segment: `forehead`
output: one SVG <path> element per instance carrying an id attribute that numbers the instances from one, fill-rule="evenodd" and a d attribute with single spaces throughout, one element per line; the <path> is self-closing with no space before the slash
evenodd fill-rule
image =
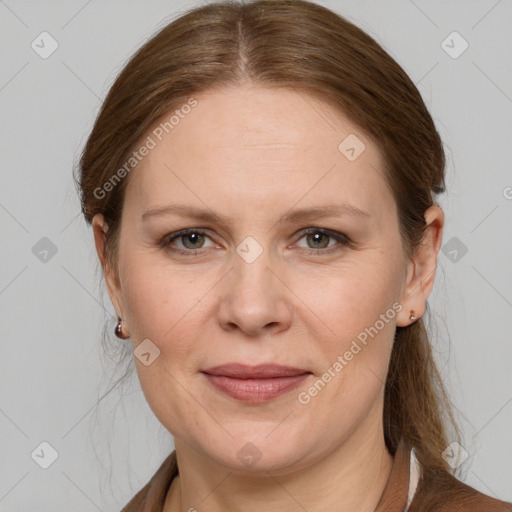
<path id="1" fill-rule="evenodd" d="M 124 206 L 136 209 L 139 214 L 147 207 L 177 199 L 199 205 L 203 202 L 209 206 L 234 204 L 260 210 L 262 206 L 289 208 L 300 200 L 303 206 L 352 198 L 361 208 L 370 209 L 378 202 L 393 202 L 384 174 L 382 157 L 375 143 L 339 111 L 311 95 L 289 89 L 243 86 L 207 91 L 193 97 L 197 103 L 193 108 L 180 108 L 163 116 L 147 134 L 154 146 L 131 173 Z"/>

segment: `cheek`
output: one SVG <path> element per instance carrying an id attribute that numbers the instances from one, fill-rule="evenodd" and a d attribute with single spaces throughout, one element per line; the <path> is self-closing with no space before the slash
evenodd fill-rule
<path id="1" fill-rule="evenodd" d="M 345 429 L 351 429 L 362 423 L 382 392 L 386 377 L 393 342 L 397 312 L 400 309 L 394 272 L 378 272 L 373 265 L 369 265 L 362 273 L 353 268 L 321 279 L 315 279 L 317 287 L 307 279 L 297 294 L 308 292 L 304 303 L 313 305 L 312 310 L 319 318 L 304 308 L 304 318 L 310 319 L 305 323 L 315 360 L 321 361 L 317 377 L 310 387 L 301 389 L 300 403 L 310 403 L 300 410 L 309 415 L 311 408 L 315 410 L 315 419 L 320 425 L 326 422 L 333 425 L 332 433 L 336 431 L 337 426 L 343 425 Z"/>
<path id="2" fill-rule="evenodd" d="M 125 261 L 123 285 L 123 298 L 129 318 L 131 334 L 134 341 L 139 342 L 144 338 L 153 336 L 155 339 L 162 340 L 172 337 L 174 332 L 180 328 L 180 324 L 188 320 L 188 316 L 197 308 L 208 287 L 208 275 L 203 279 L 189 271 L 159 263 L 155 263 L 155 258 L 150 254 L 144 254 L 133 256 L 128 256 Z"/>
<path id="3" fill-rule="evenodd" d="M 363 258 L 359 261 L 347 262 L 335 269 L 319 269 L 316 274 L 309 272 L 295 282 L 293 286 L 294 293 L 301 299 L 297 304 L 310 319 L 309 325 L 315 324 L 321 333 L 334 340 L 348 342 L 365 329 L 375 324 L 383 314 L 387 316 L 384 328 L 379 321 L 379 330 L 389 331 L 396 315 L 393 305 L 397 303 L 400 289 L 399 280 L 400 270 L 397 265 L 391 265 L 386 260 L 372 257 Z"/>
<path id="4" fill-rule="evenodd" d="M 330 421 L 345 423 L 347 411 L 351 411 L 357 418 L 362 418 L 366 410 L 377 398 L 385 382 L 394 335 L 397 314 L 401 307 L 398 302 L 400 286 L 396 284 L 401 268 L 375 253 L 346 265 L 328 273 L 321 269 L 316 276 L 310 275 L 293 289 L 311 309 L 303 308 L 302 318 L 311 344 L 310 351 L 315 354 L 314 360 L 321 361 L 318 374 L 325 386 L 320 381 L 314 389 L 310 388 L 305 390 L 308 396 L 303 396 L 304 400 L 312 399 L 320 410 L 331 411 L 333 402 L 341 407 L 332 412 L 333 416 Z"/>
<path id="5" fill-rule="evenodd" d="M 187 431 L 181 431 L 184 422 L 175 419 L 187 417 L 186 428 L 191 428 L 190 422 L 195 423 L 195 419 L 188 414 L 198 406 L 188 391 L 190 387 L 189 378 L 195 371 L 197 352 L 202 350 L 197 342 L 200 336 L 197 329 L 198 319 L 202 314 L 202 306 L 201 299 L 212 285 L 208 279 L 191 278 L 191 272 L 181 272 L 164 265 L 156 265 L 150 255 L 133 255 L 125 259 L 122 279 L 123 291 L 123 298 L 129 322 L 131 338 L 134 351 L 144 340 L 149 339 L 159 349 L 159 354 L 150 365 L 146 365 L 135 359 L 137 374 L 147 402 L 159 420 L 173 433 L 186 437 Z"/>

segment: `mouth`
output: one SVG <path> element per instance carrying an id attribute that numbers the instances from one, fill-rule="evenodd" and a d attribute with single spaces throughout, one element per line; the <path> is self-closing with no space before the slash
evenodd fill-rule
<path id="1" fill-rule="evenodd" d="M 294 389 L 313 373 L 304 369 L 272 364 L 265 364 L 253 366 L 235 363 L 230 363 L 202 370 L 202 372 L 213 387 L 221 393 L 242 401 L 252 403 L 261 403 L 278 397 Z"/>

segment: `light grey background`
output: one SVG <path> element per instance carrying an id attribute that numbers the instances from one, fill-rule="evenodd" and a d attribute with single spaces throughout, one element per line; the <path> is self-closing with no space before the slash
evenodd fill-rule
<path id="1" fill-rule="evenodd" d="M 116 365 L 103 356 L 100 339 L 105 319 L 113 330 L 113 309 L 99 284 L 92 234 L 79 215 L 79 206 L 70 175 L 105 93 L 123 64 L 147 37 L 184 9 L 200 4 L 180 1 L 46 1 L 0 0 L 0 72 L 1 166 L 0 205 L 1 244 L 0 287 L 0 444 L 0 511 L 117 511 L 144 485 L 173 447 L 172 439 L 148 408 L 135 375 L 123 390 L 124 397 L 114 390 L 95 410 L 94 404 L 112 381 Z M 435 347 L 452 396 L 464 416 L 465 448 L 470 456 L 461 467 L 466 482 L 489 495 L 512 501 L 512 272 L 512 157 L 512 4 L 511 0 L 449 1 L 363 1 L 333 0 L 321 3 L 346 16 L 377 39 L 404 68 L 419 88 L 445 141 L 448 157 L 447 180 L 449 191 L 441 200 L 447 220 L 435 291 L 429 301 L 439 325 Z M 44 60 L 30 45 L 45 30 L 59 43 L 56 51 Z M 466 51 L 454 59 L 441 45 L 454 30 L 470 44 Z M 30 457 L 35 449 L 40 461 L 51 454 L 44 441 L 55 449 L 59 457 L 45 470 Z M 58 252 L 45 254 L 37 244 L 43 236 L 51 240 Z M 462 41 L 452 36 L 445 44 L 458 52 Z"/>

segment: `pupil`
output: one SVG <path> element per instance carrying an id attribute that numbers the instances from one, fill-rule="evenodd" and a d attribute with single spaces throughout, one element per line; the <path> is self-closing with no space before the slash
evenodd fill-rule
<path id="1" fill-rule="evenodd" d="M 197 237 L 201 236 L 197 233 L 191 233 L 187 235 L 186 236 L 186 240 L 193 245 L 198 243 L 198 241 Z M 194 241 L 193 239 L 195 238 L 196 240 Z"/>
<path id="2" fill-rule="evenodd" d="M 318 245 L 318 242 L 321 241 L 321 238 L 325 236 L 325 235 L 321 233 L 317 233 L 313 235 L 313 237 L 314 243 Z M 320 240 L 318 239 L 320 238 Z M 320 246 L 321 244 L 320 242 Z"/>

